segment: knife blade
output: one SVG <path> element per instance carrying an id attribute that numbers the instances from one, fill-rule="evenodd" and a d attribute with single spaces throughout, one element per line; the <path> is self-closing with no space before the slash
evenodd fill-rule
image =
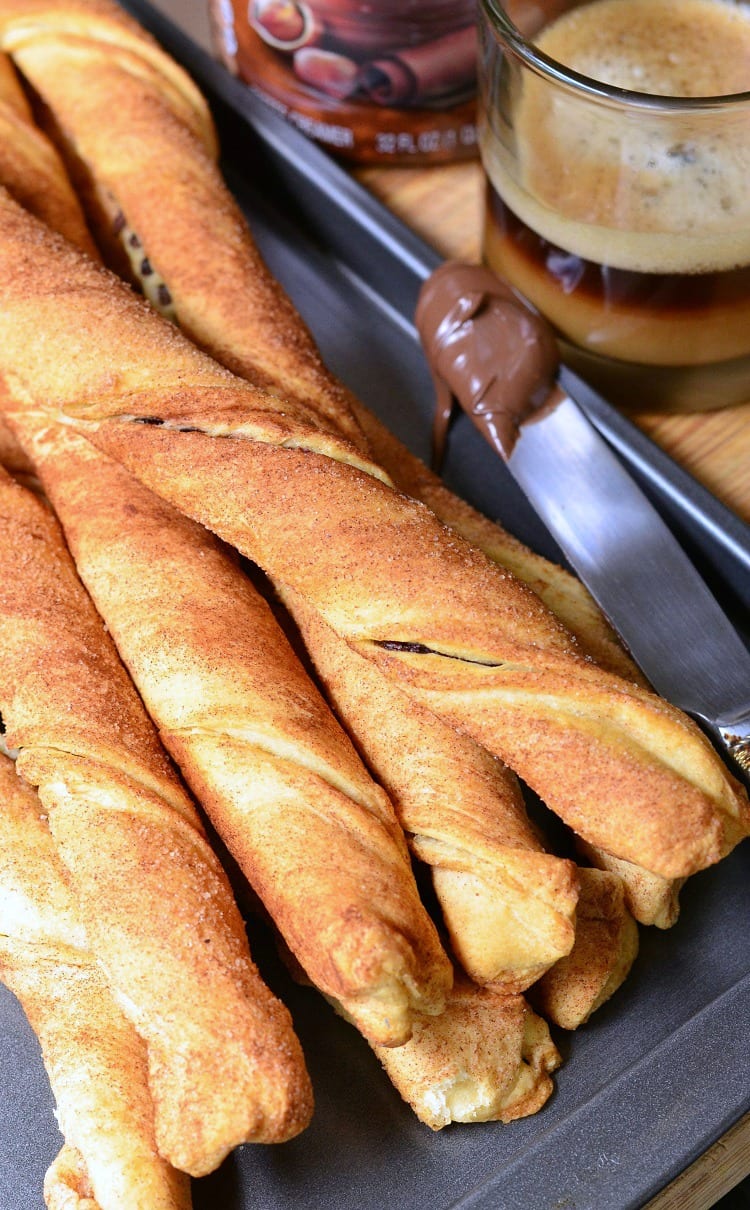
<path id="1" fill-rule="evenodd" d="M 656 691 L 698 721 L 733 765 L 733 771 L 750 789 L 750 651 L 667 524 L 574 398 L 577 379 L 549 358 L 551 330 L 507 285 L 484 267 L 447 262 L 436 271 L 421 290 L 416 319 L 438 392 L 436 444 L 442 443 L 452 401 L 458 401 L 496 451 Z"/>
<path id="2" fill-rule="evenodd" d="M 569 393 L 558 387 L 547 411 L 521 425 L 519 436 L 505 464 L 657 692 L 701 722 L 736 762 L 747 779 L 750 769 L 750 652 L 663 519 Z"/>

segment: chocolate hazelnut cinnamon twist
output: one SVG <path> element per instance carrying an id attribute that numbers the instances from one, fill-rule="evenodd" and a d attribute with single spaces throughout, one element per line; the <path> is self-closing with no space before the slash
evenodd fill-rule
<path id="1" fill-rule="evenodd" d="M 45 1200 L 50 1209 L 73 1205 L 72 1196 L 86 1200 L 96 1210 L 188 1210 L 191 1203 L 188 1178 L 172 1169 L 156 1151 L 153 1105 L 149 1089 L 146 1047 L 113 999 L 106 977 L 89 948 L 65 868 L 57 853 L 37 794 L 16 775 L 12 760 L 0 754 L 0 978 L 16 994 L 38 1038 L 56 1102 L 57 1117 L 66 1143 L 45 1178 Z"/>
<path id="2" fill-rule="evenodd" d="M 328 696 L 393 801 L 414 855 L 429 869 L 444 924 L 458 962 L 474 980 L 517 992 L 525 989 L 571 949 L 574 942 L 578 881 L 574 864 L 547 852 L 540 836 L 527 817 L 517 781 L 495 757 L 403 693 L 370 662 L 351 649 L 296 595 L 286 589 L 281 595 L 297 623 Z"/>
<path id="3" fill-rule="evenodd" d="M 298 593 L 342 638 L 422 704 L 468 733 L 515 769 L 586 840 L 665 877 L 680 877 L 717 860 L 748 832 L 748 800 L 692 721 L 655 696 L 590 664 L 535 595 L 442 525 L 427 508 L 393 490 L 380 468 L 326 424 L 311 404 L 286 401 L 241 382 L 199 352 L 134 296 L 4 198 L 0 207 L 0 289 L 4 320 L 0 366 L 13 406 L 42 408 L 72 423 L 149 485 L 254 560 L 276 580 Z"/>
<path id="4" fill-rule="evenodd" d="M 263 984 L 249 955 L 244 927 L 225 876 L 206 839 L 196 811 L 173 770 L 95 610 L 78 579 L 58 527 L 46 506 L 4 474 L 0 475 L 0 634 L 4 655 L 0 671 L 0 706 L 9 746 L 18 750 L 17 769 L 39 791 L 56 848 L 66 869 L 89 945 L 100 961 L 118 1004 L 146 1043 L 158 1151 L 176 1167 L 199 1176 L 215 1167 L 231 1148 L 244 1141 L 278 1141 L 295 1135 L 310 1119 L 311 1099 L 303 1058 L 286 1011 Z"/>
<path id="5" fill-rule="evenodd" d="M 383 791 L 374 783 L 306 673 L 269 608 L 230 554 L 207 532 L 145 488 L 122 467 L 68 429 L 20 416 L 13 421 L 65 528 L 75 562 L 159 730 L 161 738 L 309 979 L 342 1007 L 367 1038 L 382 1045 L 398 1045 L 410 1037 L 414 1014 L 440 1012 L 453 973 L 418 893 L 400 826 Z"/>

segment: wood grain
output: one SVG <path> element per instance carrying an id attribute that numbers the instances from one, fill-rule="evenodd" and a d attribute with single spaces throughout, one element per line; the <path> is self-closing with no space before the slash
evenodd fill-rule
<path id="1" fill-rule="evenodd" d="M 743 1118 L 700 1157 L 645 1206 L 643 1210 L 707 1210 L 717 1204 L 721 1198 L 735 1188 L 739 1181 L 750 1173 L 750 1113 Z"/>

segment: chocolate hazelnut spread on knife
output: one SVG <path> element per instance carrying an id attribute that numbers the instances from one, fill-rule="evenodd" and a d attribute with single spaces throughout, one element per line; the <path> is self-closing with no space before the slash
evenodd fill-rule
<path id="1" fill-rule="evenodd" d="M 446 262 L 427 279 L 420 292 L 415 319 L 436 389 L 436 411 L 433 429 L 433 461 L 438 467 L 443 455 L 449 422 L 456 402 L 463 408 L 484 437 L 504 459 L 508 458 L 516 441 L 521 423 L 546 403 L 554 385 L 559 364 L 559 355 L 555 339 L 547 323 L 530 310 L 502 280 L 484 266 L 458 262 Z"/>

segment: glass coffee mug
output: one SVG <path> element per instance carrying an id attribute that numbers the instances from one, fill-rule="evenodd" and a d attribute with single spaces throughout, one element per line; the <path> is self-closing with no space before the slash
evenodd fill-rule
<path id="1" fill-rule="evenodd" d="M 480 1 L 480 149 L 487 182 L 484 258 L 553 323 L 565 361 L 619 405 L 644 410 L 698 411 L 750 400 L 750 88 L 750 9 L 731 0 L 589 0 L 584 4 L 553 0 Z"/>

